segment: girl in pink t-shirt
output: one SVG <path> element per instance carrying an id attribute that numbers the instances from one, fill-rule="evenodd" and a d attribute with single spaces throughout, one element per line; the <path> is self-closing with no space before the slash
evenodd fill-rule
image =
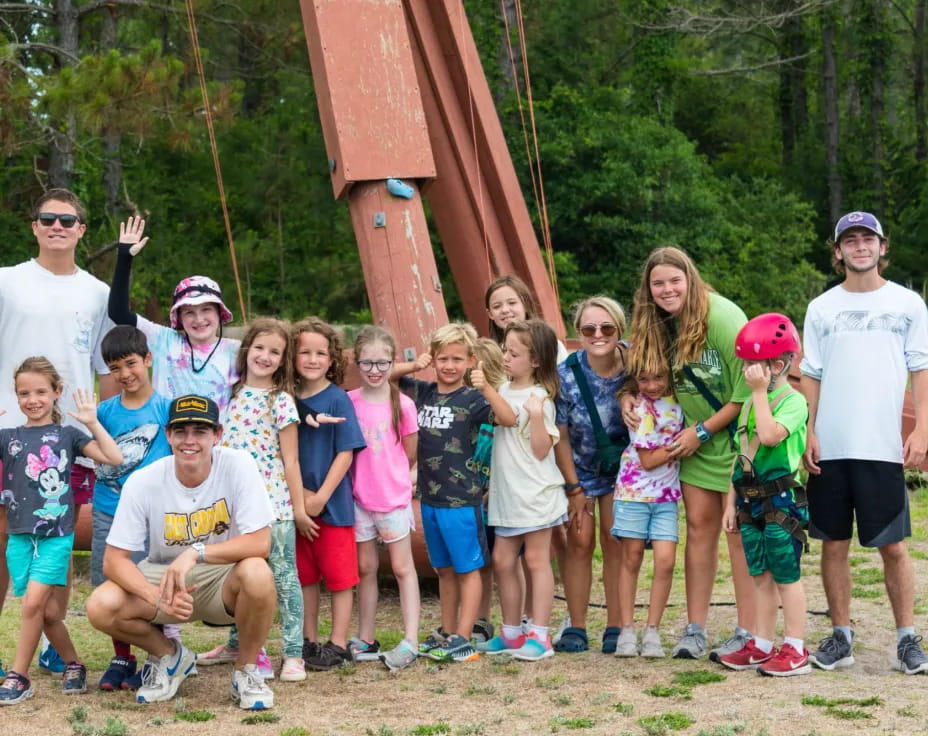
<path id="1" fill-rule="evenodd" d="M 367 447 L 356 453 L 351 469 L 355 508 L 355 532 L 360 580 L 359 587 L 359 635 L 348 643 L 356 661 L 380 659 L 391 670 L 401 669 L 415 661 L 417 655 L 420 600 L 417 574 L 412 553 L 410 534 L 415 529 L 410 471 L 416 461 L 418 421 L 414 402 L 399 391 L 390 378 L 397 347 L 392 335 L 383 328 L 368 326 L 361 330 L 355 341 L 354 353 L 361 377 L 361 387 L 349 392 Z M 398 583 L 405 637 L 394 650 L 382 653 L 374 635 L 376 608 L 378 597 L 377 573 L 379 560 L 377 545 L 378 538 L 387 546 L 393 571 Z"/>

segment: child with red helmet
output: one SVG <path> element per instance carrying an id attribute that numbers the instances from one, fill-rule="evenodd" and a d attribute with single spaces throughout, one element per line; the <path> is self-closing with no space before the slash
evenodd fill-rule
<path id="1" fill-rule="evenodd" d="M 754 635 L 741 650 L 719 657 L 722 664 L 735 670 L 756 669 L 764 675 L 789 676 L 809 673 L 811 667 L 803 639 L 806 613 L 806 597 L 800 577 L 800 557 L 807 540 L 803 529 L 809 522 L 804 489 L 796 477 L 805 447 L 808 409 L 804 396 L 790 387 L 787 378 L 790 366 L 801 350 L 796 326 L 783 314 L 767 313 L 748 321 L 736 337 L 736 353 L 744 362 L 743 372 L 752 397 L 743 405 L 738 424 L 739 453 L 731 480 L 736 493 L 729 493 L 722 523 L 727 532 L 740 531 L 749 571 L 755 582 L 758 612 Z M 784 643 L 777 651 L 774 644 L 778 603 L 784 610 Z"/>

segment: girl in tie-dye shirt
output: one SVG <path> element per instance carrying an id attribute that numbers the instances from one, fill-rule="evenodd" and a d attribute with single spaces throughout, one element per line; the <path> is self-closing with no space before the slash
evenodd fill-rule
<path id="1" fill-rule="evenodd" d="M 669 370 L 643 370 L 633 346 L 629 356 L 631 372 L 635 377 L 639 394 L 636 403 L 637 430 L 630 430 L 630 443 L 623 454 L 619 474 L 615 485 L 612 535 L 622 541 L 623 557 L 619 580 L 619 603 L 622 630 L 616 646 L 616 656 L 664 657 L 658 629 L 671 587 L 677 540 L 677 503 L 681 496 L 678 459 L 670 459 L 670 455 L 677 447 L 674 437 L 683 427 L 683 413 L 670 388 Z M 648 620 L 640 644 L 633 620 L 638 578 L 645 546 L 650 540 L 654 554 L 654 576 L 651 584 Z"/>

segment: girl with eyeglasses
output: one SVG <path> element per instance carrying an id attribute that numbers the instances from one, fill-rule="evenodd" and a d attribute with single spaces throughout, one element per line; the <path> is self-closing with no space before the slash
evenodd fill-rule
<path id="1" fill-rule="evenodd" d="M 735 339 L 747 319 L 740 307 L 716 293 L 702 278 L 687 253 L 671 246 L 655 249 L 647 259 L 636 295 L 629 341 L 647 365 L 670 365 L 673 388 L 686 419 L 686 426 L 675 438 L 670 460 L 681 460 L 680 479 L 686 515 L 685 572 L 688 624 L 673 651 L 674 658 L 698 659 L 706 655 L 707 646 L 707 618 L 718 562 L 718 544 L 736 450 L 728 428 L 739 415 L 742 404 L 750 395 L 735 348 Z M 749 575 L 739 533 L 726 533 L 737 607 L 737 625 L 733 634 L 708 655 L 713 662 L 742 648 L 750 638 L 756 612 L 753 581 Z M 634 396 L 622 396 L 623 416 L 628 427 L 637 427 Z"/>
<path id="2" fill-rule="evenodd" d="M 359 634 L 349 641 L 349 648 L 356 661 L 380 660 L 392 671 L 407 667 L 417 659 L 420 596 L 411 543 L 411 534 L 415 527 L 412 499 L 412 481 L 410 472 L 416 461 L 418 426 L 416 405 L 390 379 L 397 350 L 394 338 L 386 329 L 368 325 L 358 333 L 354 345 L 354 353 L 361 379 L 361 387 L 348 392 L 367 446 L 355 454 L 351 469 L 355 509 L 355 533 L 360 581 L 358 589 L 359 611 Z M 377 577 L 379 561 L 378 541 L 383 542 L 388 551 L 392 569 L 398 584 L 405 638 L 392 650 L 383 653 L 375 636 L 375 620 L 378 595 Z"/>
<path id="3" fill-rule="evenodd" d="M 562 573 L 571 625 L 564 630 L 555 647 L 560 652 L 580 652 L 589 649 L 586 622 L 592 579 L 592 563 L 596 540 L 596 518 L 598 510 L 607 616 L 602 642 L 602 652 L 614 653 L 620 631 L 619 582 L 622 545 L 610 533 L 613 523 L 613 490 L 618 469 L 615 455 L 628 444 L 628 435 L 616 397 L 626 378 L 624 349 L 619 342 L 626 325 L 624 312 L 617 302 L 605 296 L 593 296 L 579 303 L 574 312 L 574 325 L 581 338 L 581 349 L 557 367 L 562 387 L 556 405 L 556 420 L 560 436 L 555 455 L 565 482 L 564 489 L 568 502 L 567 547 L 566 566 Z M 607 440 L 616 448 L 611 459 L 603 457 L 591 415 L 580 385 L 581 380 L 585 382 Z"/>

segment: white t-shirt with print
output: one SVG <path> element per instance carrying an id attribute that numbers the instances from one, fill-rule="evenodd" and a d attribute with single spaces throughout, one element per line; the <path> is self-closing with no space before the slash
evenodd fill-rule
<path id="1" fill-rule="evenodd" d="M 84 430 L 83 426 L 66 412 L 74 410 L 73 393 L 78 388 L 94 390 L 94 371 L 101 374 L 109 373 L 100 353 L 100 344 L 107 331 L 114 326 L 107 316 L 108 286 L 81 268 L 68 275 L 57 275 L 41 266 L 33 259 L 14 266 L 0 268 L 0 408 L 7 412 L 0 416 L 0 427 L 16 427 L 24 422 L 14 391 L 13 372 L 26 357 L 43 356 L 50 360 L 63 379 L 63 391 L 59 403 L 62 413 L 62 423 Z"/>
<path id="2" fill-rule="evenodd" d="M 928 309 L 919 294 L 892 282 L 887 282 L 876 291 L 850 292 L 839 284 L 812 301 L 807 310 L 804 328 L 802 374 L 821 381 L 814 433 L 820 442 L 821 460 L 852 459 L 902 463 L 901 415 L 909 372 L 928 369 Z"/>
<path id="3" fill-rule="evenodd" d="M 276 520 L 256 464 L 248 452 L 231 448 L 215 447 L 212 454 L 212 470 L 206 481 L 194 488 L 187 488 L 180 483 L 176 475 L 173 456 L 166 457 L 136 471 L 125 483 L 107 541 L 108 545 L 131 551 L 144 551 L 146 538 L 150 540 L 149 561 L 167 565 L 194 542 L 215 544 L 268 527 Z"/>

